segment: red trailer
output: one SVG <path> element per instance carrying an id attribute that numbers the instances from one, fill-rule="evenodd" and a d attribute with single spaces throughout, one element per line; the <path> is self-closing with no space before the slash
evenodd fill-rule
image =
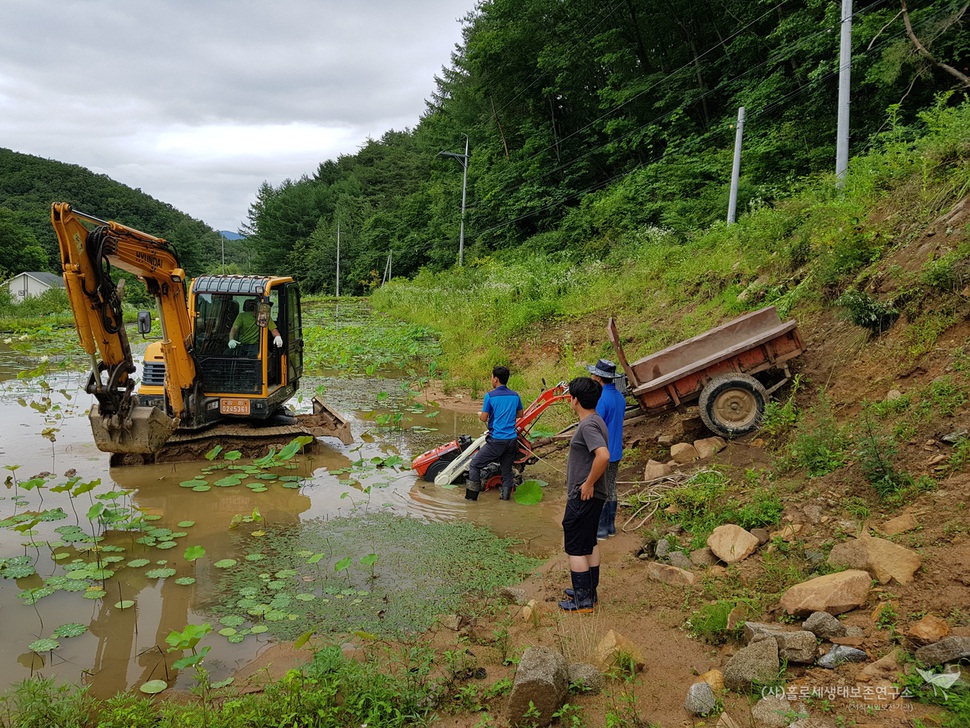
<path id="1" fill-rule="evenodd" d="M 645 413 L 653 414 L 681 407 L 696 401 L 702 420 L 710 430 L 723 437 L 734 437 L 752 432 L 760 426 L 768 396 L 792 378 L 788 362 L 801 354 L 805 348 L 794 319 L 783 323 L 776 309 L 772 306 L 742 316 L 692 338 L 628 364 L 614 318 L 609 319 L 608 335 L 627 377 L 631 392 Z"/>

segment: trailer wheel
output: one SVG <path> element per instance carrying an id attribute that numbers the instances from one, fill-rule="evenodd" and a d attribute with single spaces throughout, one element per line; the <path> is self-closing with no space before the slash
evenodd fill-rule
<path id="1" fill-rule="evenodd" d="M 702 390 L 698 403 L 701 419 L 712 432 L 727 438 L 731 438 L 747 434 L 755 430 L 760 426 L 768 397 L 765 389 L 759 381 L 750 375 L 731 372 L 713 377 Z"/>

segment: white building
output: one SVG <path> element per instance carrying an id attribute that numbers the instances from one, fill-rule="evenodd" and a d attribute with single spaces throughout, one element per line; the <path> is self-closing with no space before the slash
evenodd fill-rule
<path id="1" fill-rule="evenodd" d="M 62 278 L 55 274 L 47 272 L 24 272 L 0 284 L 8 289 L 13 300 L 19 302 L 28 297 L 36 297 L 53 288 L 65 289 L 65 285 Z"/>

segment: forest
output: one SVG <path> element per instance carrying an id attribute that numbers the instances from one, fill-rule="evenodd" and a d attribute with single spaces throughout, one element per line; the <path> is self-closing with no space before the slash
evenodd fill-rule
<path id="1" fill-rule="evenodd" d="M 726 218 L 738 109 L 746 109 L 738 204 L 739 215 L 782 201 L 835 169 L 841 3 L 836 0 L 607 0 L 487 0 L 462 19 L 463 40 L 436 79 L 436 90 L 414 128 L 387 131 L 380 139 L 365 139 L 357 153 L 322 162 L 303 177 L 260 186 L 243 230 L 254 253 L 245 272 L 294 275 L 306 292 L 334 294 L 338 243 L 341 294 L 366 294 L 386 278 L 447 269 L 458 264 L 461 237 L 465 264 L 510 252 L 546 253 L 576 261 L 601 258 L 630 231 L 656 227 L 685 237 Z M 970 46 L 963 0 L 932 0 L 909 8 L 900 0 L 855 3 L 852 28 L 851 156 L 888 141 L 906 141 L 922 133 L 920 112 L 941 102 L 958 105 L 970 84 Z M 8 250 L 7 239 L 20 239 L 16 255 L 57 270 L 45 206 L 62 198 L 175 241 L 191 275 L 219 265 L 218 236 L 202 224 L 151 198 L 74 167 L 0 150 L 0 250 Z M 0 269 L 31 268 L 25 262 L 0 259 Z M 462 229 L 462 187 L 468 195 Z"/>

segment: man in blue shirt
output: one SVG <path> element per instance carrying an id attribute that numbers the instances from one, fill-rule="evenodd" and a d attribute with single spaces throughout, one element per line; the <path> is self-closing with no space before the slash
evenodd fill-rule
<path id="1" fill-rule="evenodd" d="M 487 424 L 489 432 L 486 442 L 476 454 L 470 463 L 465 495 L 465 499 L 474 501 L 478 499 L 478 494 L 482 489 L 480 471 L 486 464 L 496 461 L 500 463 L 502 477 L 501 500 L 509 500 L 514 486 L 512 467 L 518 450 L 516 422 L 523 412 L 523 407 L 519 394 L 506 386 L 510 375 L 509 368 L 502 366 L 497 366 L 493 369 L 491 382 L 494 389 L 485 395 L 479 419 Z"/>
<path id="2" fill-rule="evenodd" d="M 602 385 L 602 392 L 596 406 L 596 411 L 606 423 L 608 434 L 608 445 L 610 460 L 605 475 L 607 487 L 607 498 L 600 515 L 597 539 L 601 541 L 616 534 L 615 521 L 617 506 L 617 490 L 616 486 L 618 470 L 623 451 L 622 439 L 624 418 L 627 404 L 624 395 L 616 388 L 614 381 L 618 376 L 615 363 L 608 360 L 600 359 L 595 366 L 588 365 L 587 369 L 593 379 Z"/>

